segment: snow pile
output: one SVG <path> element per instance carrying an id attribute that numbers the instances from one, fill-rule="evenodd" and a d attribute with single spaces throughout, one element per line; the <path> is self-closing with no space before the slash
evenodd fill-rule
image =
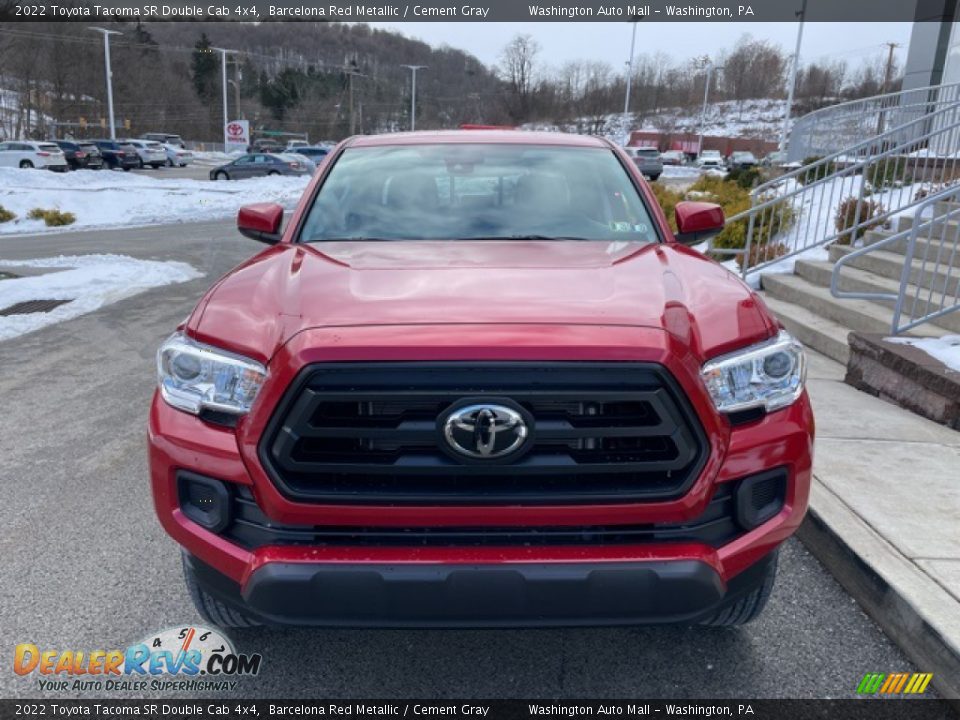
<path id="1" fill-rule="evenodd" d="M 942 363 L 953 371 L 960 372 L 960 335 L 948 335 L 938 338 L 922 338 L 890 337 L 883 339 L 887 342 L 908 345 L 918 348 Z"/>
<path id="2" fill-rule="evenodd" d="M 39 275 L 0 280 L 0 310 L 31 299 L 72 300 L 48 312 L 33 313 L 22 315 L 0 316 L 0 340 L 5 340 L 94 311 L 106 305 L 137 294 L 154 287 L 184 282 L 204 276 L 186 263 L 139 260 L 128 256 L 99 254 L 100 255 L 67 256 L 19 261 L 0 261 L 0 267 L 12 268 L 23 267 L 50 269 L 55 271 Z"/>
<path id="3" fill-rule="evenodd" d="M 276 202 L 290 208 L 298 201 L 309 180 L 309 176 L 275 176 L 234 181 L 215 182 L 186 179 L 161 179 L 134 173 L 82 170 L 61 174 L 38 170 L 0 168 L 0 205 L 17 215 L 17 220 L 0 224 L 0 234 L 18 234 L 91 227 L 146 225 L 219 219 L 235 215 L 241 205 L 257 202 Z M 26 219 L 29 210 L 39 207 L 73 213 L 77 222 L 65 228 L 47 228 L 42 220 Z"/>

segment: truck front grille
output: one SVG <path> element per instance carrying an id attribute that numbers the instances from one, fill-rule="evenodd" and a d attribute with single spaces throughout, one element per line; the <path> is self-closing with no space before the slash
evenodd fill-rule
<path id="1" fill-rule="evenodd" d="M 313 365 L 303 370 L 277 407 L 259 448 L 260 460 L 278 488 L 288 497 L 304 502 L 398 504 L 547 504 L 660 500 L 678 496 L 689 488 L 704 465 L 708 447 L 703 429 L 673 378 L 660 365 L 627 363 L 358 363 Z M 524 455 L 503 463 L 459 459 L 446 448 L 441 426 L 444 412 L 465 398 L 509 402 L 529 417 L 530 439 Z"/>

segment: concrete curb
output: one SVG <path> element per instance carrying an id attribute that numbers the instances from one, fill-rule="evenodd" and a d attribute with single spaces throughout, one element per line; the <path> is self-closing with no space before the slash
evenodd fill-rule
<path id="1" fill-rule="evenodd" d="M 888 635 L 917 665 L 920 671 L 934 673 L 933 684 L 942 697 L 955 700 L 956 709 L 960 712 L 960 602 L 889 543 L 815 477 L 811 491 L 809 514 L 797 536 Z M 879 672 L 895 672 L 897 668 L 873 670 Z"/>

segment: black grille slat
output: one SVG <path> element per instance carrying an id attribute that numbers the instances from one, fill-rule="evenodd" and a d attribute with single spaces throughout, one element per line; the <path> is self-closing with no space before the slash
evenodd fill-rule
<path id="1" fill-rule="evenodd" d="M 547 363 L 392 363 L 318 364 L 302 371 L 276 410 L 259 449 L 262 462 L 279 489 L 293 499 L 314 502 L 458 504 L 609 502 L 676 497 L 692 483 L 704 462 L 708 444 L 701 426 L 673 380 L 661 366 L 636 363 Z M 437 419 L 453 404 L 466 398 L 504 400 L 520 405 L 533 419 L 528 452 L 506 465 L 465 464 L 443 451 Z"/>
<path id="2" fill-rule="evenodd" d="M 286 525 L 269 521 L 253 500 L 236 496 L 233 501 L 233 524 L 224 532 L 228 538 L 244 547 L 252 549 L 269 545 L 307 545 L 314 546 L 347 545 L 441 546 L 592 545 L 693 542 L 719 547 L 741 535 L 743 530 L 736 524 L 732 483 L 718 486 L 714 496 L 703 513 L 690 522 L 637 525 L 566 527 L 455 527 L 409 528 L 373 527 L 341 527 Z"/>

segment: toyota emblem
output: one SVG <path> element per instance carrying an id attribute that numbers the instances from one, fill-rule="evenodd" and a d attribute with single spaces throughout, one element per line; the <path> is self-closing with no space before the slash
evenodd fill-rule
<path id="1" fill-rule="evenodd" d="M 476 403 L 459 407 L 450 412 L 442 422 L 442 434 L 448 446 L 458 455 L 476 460 L 491 460 L 503 458 L 514 453 L 523 447 L 530 435 L 529 425 L 521 412 L 505 405 L 493 403 Z"/>

